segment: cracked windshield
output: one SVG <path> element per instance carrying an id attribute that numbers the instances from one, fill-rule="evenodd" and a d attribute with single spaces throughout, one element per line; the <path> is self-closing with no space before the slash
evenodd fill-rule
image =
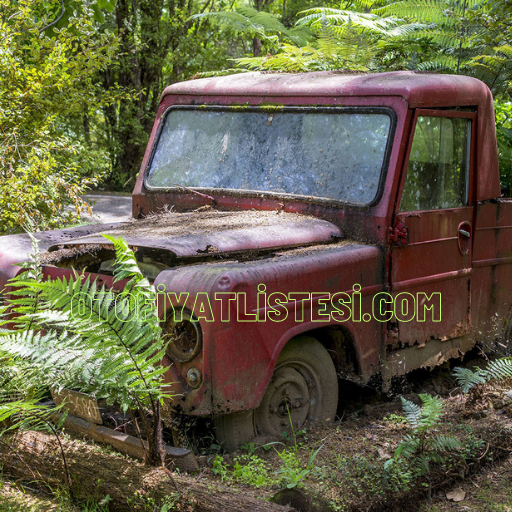
<path id="1" fill-rule="evenodd" d="M 385 155 L 391 122 L 389 115 L 381 112 L 304 112 L 282 111 L 278 112 L 256 111 L 171 109 L 165 119 L 147 178 L 147 186 L 158 188 L 167 188 L 179 185 L 196 188 L 216 188 L 230 190 L 259 191 L 317 197 L 358 204 L 369 204 L 376 198 Z"/>

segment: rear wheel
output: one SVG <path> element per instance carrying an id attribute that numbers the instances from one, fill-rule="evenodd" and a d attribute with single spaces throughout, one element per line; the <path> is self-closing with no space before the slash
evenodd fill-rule
<path id="1" fill-rule="evenodd" d="M 215 421 L 218 439 L 227 451 L 234 451 L 244 442 L 250 441 L 259 435 L 278 440 L 284 431 L 290 431 L 292 422 L 294 430 L 302 427 L 308 421 L 323 421 L 328 422 L 334 420 L 338 402 L 338 385 L 335 367 L 327 351 L 316 339 L 306 336 L 300 336 L 291 341 L 285 346 L 278 359 L 274 373 L 259 407 L 255 410 L 238 412 L 217 417 Z"/>

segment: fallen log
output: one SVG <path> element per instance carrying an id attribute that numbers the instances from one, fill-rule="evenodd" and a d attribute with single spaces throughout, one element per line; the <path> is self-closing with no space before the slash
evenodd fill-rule
<path id="1" fill-rule="evenodd" d="M 204 475 L 194 476 L 179 475 L 162 468 L 151 468 L 131 459 L 106 451 L 100 447 L 69 438 L 60 438 L 62 443 L 71 477 L 73 494 L 79 498 L 92 498 L 99 501 L 110 495 L 111 509 L 119 512 L 137 510 L 137 505 L 152 500 L 158 504 L 170 499 L 174 502 L 174 510 L 201 512 L 247 512 L 294 512 L 293 508 L 276 504 L 245 494 L 221 487 L 217 483 L 207 479 Z M 29 431 L 18 434 L 0 445 L 0 462 L 5 473 L 21 478 L 41 481 L 52 486 L 66 483 L 66 476 L 59 446 L 54 436 L 38 432 Z"/>
<path id="2" fill-rule="evenodd" d="M 68 414 L 63 423 L 64 428 L 77 434 L 81 434 L 98 442 L 102 443 L 109 444 L 119 451 L 135 458 L 144 459 L 144 453 L 141 442 L 138 438 L 125 434 L 103 426 L 94 424 L 76 416 Z M 199 470 L 199 466 L 192 452 L 186 449 L 164 445 L 164 449 L 166 464 L 171 463 L 173 468 L 177 468 L 182 472 L 193 472 Z M 61 418 L 62 414 L 56 413 L 54 416 L 57 420 Z M 145 447 L 147 450 L 147 441 L 143 441 Z"/>

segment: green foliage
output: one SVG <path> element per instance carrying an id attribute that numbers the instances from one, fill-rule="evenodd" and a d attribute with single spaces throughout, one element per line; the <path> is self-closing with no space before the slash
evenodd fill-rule
<path id="1" fill-rule="evenodd" d="M 98 34 L 91 17 L 91 9 L 84 6 L 81 12 L 66 11 L 66 25 L 59 28 L 57 24 L 50 25 L 57 15 L 44 0 L 0 0 L 0 128 L 0 232 L 17 232 L 28 214 L 41 228 L 54 227 L 76 219 L 80 211 L 89 209 L 80 196 L 88 186 L 96 185 L 106 170 L 105 151 L 90 145 L 74 131 L 77 119 L 82 119 L 84 112 L 93 112 L 114 100 L 116 95 L 99 87 L 95 80 L 97 73 L 108 66 L 116 50 L 116 40 L 111 34 Z"/>
<path id="2" fill-rule="evenodd" d="M 289 489 L 302 486 L 304 481 L 312 472 L 316 468 L 315 460 L 323 445 L 315 450 L 311 449 L 307 463 L 304 465 L 302 462 L 297 449 L 286 449 L 280 452 L 277 452 L 281 462 L 281 467 L 277 472 L 280 477 L 281 484 Z"/>
<path id="3" fill-rule="evenodd" d="M 410 35 L 414 38 L 428 37 L 431 45 L 438 50 L 436 55 L 432 55 L 430 60 L 426 60 L 420 65 L 420 69 L 441 69 L 458 73 L 470 55 L 471 42 L 468 16 L 468 12 L 478 6 L 478 0 L 465 0 L 461 2 L 450 0 L 435 1 L 429 0 L 402 0 L 383 7 L 377 12 L 382 15 L 393 15 L 405 20 L 417 22 L 423 24 L 424 29 Z M 407 44 L 408 40 L 403 41 Z"/>
<path id="4" fill-rule="evenodd" d="M 178 492 L 170 492 L 169 494 L 162 502 L 158 503 L 156 499 L 148 493 L 139 491 L 135 491 L 134 495 L 126 499 L 127 503 L 130 507 L 130 510 L 144 512 L 169 512 L 175 510 L 179 500 L 180 496 Z"/>
<path id="5" fill-rule="evenodd" d="M 298 45 L 305 44 L 310 34 L 309 30 L 300 26 L 290 29 L 286 28 L 279 20 L 277 16 L 271 13 L 260 11 L 245 5 L 241 5 L 232 11 L 208 12 L 196 14 L 190 18 L 194 20 L 209 19 L 221 29 L 230 29 L 235 33 L 247 35 L 251 37 L 258 37 L 268 45 L 268 49 L 274 48 L 280 39 L 298 44 Z"/>
<path id="6" fill-rule="evenodd" d="M 405 423 L 407 423 L 407 419 L 402 415 L 398 415 L 393 413 L 388 416 L 389 417 L 384 417 L 383 420 L 398 425 Z"/>
<path id="7" fill-rule="evenodd" d="M 490 361 L 485 369 L 477 368 L 474 370 L 459 367 L 454 369 L 453 373 L 456 378 L 457 382 L 462 389 L 464 393 L 468 393 L 475 386 L 494 381 L 501 381 L 507 379 L 512 378 L 512 358 L 508 357 Z"/>
<path id="8" fill-rule="evenodd" d="M 268 463 L 257 455 L 253 453 L 239 455 L 234 458 L 231 466 L 226 463 L 222 455 L 216 455 L 213 461 L 211 471 L 223 481 L 241 483 L 258 488 L 270 486 L 278 484 L 289 489 L 303 486 L 306 478 L 311 475 L 318 469 L 315 460 L 323 445 L 316 449 L 311 449 L 307 463 L 303 463 L 299 451 L 292 448 L 285 448 L 280 451 L 274 450 L 280 461 L 280 468 L 273 473 Z"/>
<path id="9" fill-rule="evenodd" d="M 261 458 L 254 454 L 244 454 L 236 457 L 235 456 L 232 475 L 234 479 L 239 482 L 258 488 L 271 485 L 272 479 L 268 464 Z"/>
<path id="10" fill-rule="evenodd" d="M 412 478 L 416 478 L 429 475 L 432 463 L 441 464 L 445 461 L 445 456 L 461 448 L 461 442 L 456 437 L 436 433 L 436 429 L 441 425 L 444 409 L 442 400 L 438 396 L 433 397 L 426 394 L 419 394 L 422 403 L 421 407 L 406 399 L 401 397 L 404 414 L 410 426 L 410 431 L 406 434 L 396 450 L 393 458 L 386 462 L 385 467 L 388 470 L 402 459 L 406 461 L 411 472 Z"/>
<path id="11" fill-rule="evenodd" d="M 59 279 L 42 281 L 37 259 L 25 265 L 25 271 L 9 283 L 17 289 L 16 296 L 9 298 L 11 311 L 18 315 L 13 319 L 15 331 L 0 331 L 0 351 L 13 362 L 28 384 L 38 391 L 49 386 L 59 389 L 65 387 L 79 390 L 119 404 L 124 410 L 138 410 L 149 442 L 148 463 L 158 464 L 162 459 L 161 443 L 160 407 L 164 399 L 170 396 L 163 391 L 163 375 L 166 368 L 159 364 L 165 351 L 166 343 L 162 334 L 156 310 L 156 292 L 139 270 L 134 254 L 123 239 L 108 238 L 114 245 L 116 254 L 114 281 L 127 280 L 123 292 L 116 294 L 88 278 L 83 279 L 75 273 L 74 279 Z M 147 416 L 147 410 L 151 411 L 151 420 Z"/>
<path id="12" fill-rule="evenodd" d="M 371 495 L 385 500 L 387 493 L 407 492 L 414 480 L 407 460 L 399 459 L 392 464 L 384 467 L 383 458 L 358 454 L 354 456 L 345 456 L 335 453 L 336 462 L 332 468 L 328 467 L 324 471 L 327 475 L 331 475 L 332 484 L 343 489 L 343 494 L 348 495 L 352 493 L 360 496 Z"/>
<path id="13" fill-rule="evenodd" d="M 489 362 L 485 370 L 483 370 L 484 377 L 489 381 L 501 381 L 512 377 L 512 358 L 506 357 Z"/>
<path id="14" fill-rule="evenodd" d="M 105 182 L 108 187 L 117 190 L 132 190 L 140 167 L 163 89 L 169 84 L 189 78 L 206 69 L 221 69 L 227 67 L 228 59 L 234 52 L 237 56 L 243 52 L 242 47 L 245 41 L 239 42 L 235 33 L 227 29 L 214 30 L 210 19 L 190 19 L 194 14 L 205 13 L 214 8 L 228 8 L 225 0 L 214 2 L 206 0 L 180 0 L 166 2 L 159 0 L 145 0 L 141 2 L 131 2 L 125 0 L 117 2 L 114 13 L 105 13 L 105 21 L 101 29 L 115 31 L 119 37 L 120 50 L 112 66 L 100 72 L 98 82 L 106 88 L 116 84 L 131 96 L 124 101 L 104 107 L 101 112 L 102 122 L 97 124 L 104 144 L 108 149 L 112 171 Z"/>
<path id="15" fill-rule="evenodd" d="M 481 375 L 481 370 L 478 369 L 474 371 L 468 368 L 463 368 L 459 367 L 454 369 L 453 373 L 457 381 L 463 392 L 466 393 L 472 388 L 477 385 L 485 383 L 486 381 L 483 375 Z"/>
<path id="16" fill-rule="evenodd" d="M 376 58 L 381 50 L 383 40 L 408 34 L 419 28 L 419 24 L 407 24 L 393 17 L 384 18 L 372 13 L 322 7 L 318 7 L 299 13 L 303 15 L 296 23 L 296 28 L 309 29 L 312 36 L 308 38 L 308 43 L 282 37 L 278 53 L 262 57 L 237 59 L 237 65 L 243 68 L 273 70 L 298 71 L 312 71 L 334 69 L 346 69 L 366 71 L 377 68 Z M 270 26 L 263 22 L 262 31 L 272 30 Z"/>
<path id="17" fill-rule="evenodd" d="M 226 480 L 228 477 L 228 470 L 227 465 L 224 461 L 224 457 L 218 453 L 214 459 L 212 466 L 212 473 L 215 475 L 220 477 L 222 481 Z"/>
<path id="18" fill-rule="evenodd" d="M 490 0 L 480 4 L 475 8 L 468 11 L 468 21 L 470 25 L 473 54 L 468 63 L 468 67 L 473 70 L 476 75 L 487 83 L 495 97 L 509 98 L 511 93 L 512 73 L 512 62 L 510 58 L 512 42 L 512 7 L 507 0 Z"/>
<path id="19" fill-rule="evenodd" d="M 496 129 L 501 185 L 502 193 L 507 197 L 512 197 L 512 102 L 508 101 L 495 101 Z"/>
<path id="20" fill-rule="evenodd" d="M 231 470 L 222 455 L 216 455 L 212 465 L 212 473 L 222 479 L 220 480 L 246 484 L 258 488 L 272 485 L 274 482 L 270 472 L 268 463 L 253 453 L 249 454 L 243 454 L 234 458 Z"/>
<path id="21" fill-rule="evenodd" d="M 365 71 L 384 71 L 396 69 L 408 69 L 470 74 L 484 80 L 495 93 L 502 94 L 509 89 L 512 82 L 512 40 L 510 36 L 512 24 L 512 7 L 504 0 L 495 2 L 474 0 L 444 0 L 436 2 L 429 0 L 403 0 L 396 2 L 370 2 L 359 0 L 334 8 L 329 6 L 309 8 L 301 13 L 295 27 L 308 27 L 314 35 L 305 43 L 298 43 L 280 35 L 279 45 L 274 44 L 267 56 L 245 57 L 237 60 L 237 65 L 243 69 L 302 71 L 341 69 Z M 261 22 L 260 28 L 266 35 L 271 30 L 271 26 Z"/>

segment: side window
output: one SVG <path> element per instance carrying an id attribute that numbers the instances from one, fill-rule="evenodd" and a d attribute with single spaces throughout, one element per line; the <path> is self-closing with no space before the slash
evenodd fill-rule
<path id="1" fill-rule="evenodd" d="M 406 179 L 400 205 L 400 211 L 426 210 L 459 207 L 467 205 L 471 140 L 471 119 L 425 116 L 418 116 L 408 164 Z"/>

